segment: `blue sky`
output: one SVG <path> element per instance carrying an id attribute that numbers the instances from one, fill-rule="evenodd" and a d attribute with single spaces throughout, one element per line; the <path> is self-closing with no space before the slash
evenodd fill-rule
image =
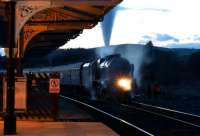
<path id="1" fill-rule="evenodd" d="M 127 9 L 125 10 L 119 10 L 116 15 L 115 21 L 111 38 L 111 45 L 121 44 L 126 43 L 137 43 L 144 44 L 151 39 L 156 46 L 167 47 L 175 47 L 171 45 L 174 45 L 181 47 L 188 47 L 185 45 L 195 45 L 194 47 L 200 48 L 198 45 L 200 42 L 200 20 L 198 14 L 200 11 L 199 4 L 200 6 L 200 0 L 124 0 L 119 6 Z M 104 44 L 103 40 L 102 33 L 101 25 L 100 24 L 91 30 L 84 30 L 83 34 L 76 39 L 69 42 L 62 48 L 73 48 L 82 47 L 86 48 L 103 46 Z"/>
<path id="2" fill-rule="evenodd" d="M 0 50 L 0 55 L 4 55 L 3 49 L 1 47 Z"/>

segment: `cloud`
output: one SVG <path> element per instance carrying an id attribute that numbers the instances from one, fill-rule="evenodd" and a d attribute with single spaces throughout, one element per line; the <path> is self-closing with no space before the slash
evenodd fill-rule
<path id="1" fill-rule="evenodd" d="M 196 41 L 200 41 L 200 36 L 198 35 L 194 35 L 194 39 L 192 40 Z"/>
<path id="2" fill-rule="evenodd" d="M 166 46 L 169 48 L 189 48 L 196 49 L 200 49 L 200 43 L 185 43 L 181 44 L 170 44 Z"/>
<path id="3" fill-rule="evenodd" d="M 153 41 L 153 43 L 157 46 L 163 46 L 163 47 L 169 44 L 175 43 L 179 43 L 180 41 L 180 39 L 174 37 L 168 34 L 164 34 L 154 33 L 153 34 L 145 35 L 142 36 L 142 39 L 140 39 L 139 43 L 144 44 L 145 44 L 149 41 Z"/>
<path id="4" fill-rule="evenodd" d="M 171 40 L 175 42 L 179 42 L 179 39 L 176 38 L 167 34 L 156 34 L 156 40 L 162 42 L 166 41 L 170 41 Z"/>
<path id="5" fill-rule="evenodd" d="M 154 37 L 149 35 L 145 35 L 141 37 L 143 38 L 139 40 L 138 43 L 141 44 L 145 44 L 149 41 L 155 40 L 154 39 Z"/>
<path id="6" fill-rule="evenodd" d="M 143 8 L 138 10 L 151 11 L 162 12 L 166 13 L 171 11 L 167 9 L 163 9 L 153 8 Z"/>
<path id="7" fill-rule="evenodd" d="M 179 39 L 176 38 L 168 34 L 155 34 L 151 35 L 145 35 L 141 37 L 145 40 L 150 40 L 162 42 L 169 41 L 179 42 Z"/>
<path id="8" fill-rule="evenodd" d="M 154 37 L 147 35 L 143 35 L 145 36 L 141 36 L 146 40 L 152 40 L 153 38 Z"/>

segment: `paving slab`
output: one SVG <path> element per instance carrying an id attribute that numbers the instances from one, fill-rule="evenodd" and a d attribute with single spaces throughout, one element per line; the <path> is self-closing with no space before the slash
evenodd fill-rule
<path id="1" fill-rule="evenodd" d="M 99 122 L 50 122 L 32 121 L 17 121 L 17 135 L 14 136 L 120 136 L 114 132 L 114 131 L 103 124 Z M 0 124 L 0 135 L 3 135 L 3 121 L 1 121 Z"/>

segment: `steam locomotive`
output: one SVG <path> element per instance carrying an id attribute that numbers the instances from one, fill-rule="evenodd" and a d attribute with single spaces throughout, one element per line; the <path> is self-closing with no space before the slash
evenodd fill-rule
<path id="1" fill-rule="evenodd" d="M 60 75 L 61 93 L 84 97 L 101 100 L 109 100 L 111 99 L 117 101 L 124 101 L 129 100 L 134 87 L 134 76 L 133 78 L 134 65 L 129 63 L 128 59 L 123 58 L 118 54 L 110 55 L 103 58 L 98 59 L 88 62 L 83 62 L 72 64 L 52 67 L 29 69 L 24 69 L 25 73 L 44 73 L 44 72 L 49 74 L 54 73 L 59 73 Z"/>

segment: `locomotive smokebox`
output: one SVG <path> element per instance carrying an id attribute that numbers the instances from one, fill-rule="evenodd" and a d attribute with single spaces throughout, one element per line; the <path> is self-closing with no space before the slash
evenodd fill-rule
<path id="1" fill-rule="evenodd" d="M 116 55 L 111 55 L 99 60 L 98 59 L 99 66 L 98 70 L 99 76 L 99 78 L 101 82 L 101 84 L 104 89 L 113 88 L 115 87 L 117 81 L 116 80 L 124 78 L 131 77 L 132 73 L 131 71 L 132 69 L 130 63 L 126 59 L 121 57 L 119 54 L 114 54 Z"/>
<path id="2" fill-rule="evenodd" d="M 99 65 L 100 75 L 105 76 L 108 78 L 108 76 L 112 77 L 116 75 L 123 74 L 130 74 L 131 68 L 131 66 L 127 59 L 122 58 L 119 54 L 114 54 L 116 55 L 111 55 L 100 60 L 99 63 L 100 63 Z"/>

